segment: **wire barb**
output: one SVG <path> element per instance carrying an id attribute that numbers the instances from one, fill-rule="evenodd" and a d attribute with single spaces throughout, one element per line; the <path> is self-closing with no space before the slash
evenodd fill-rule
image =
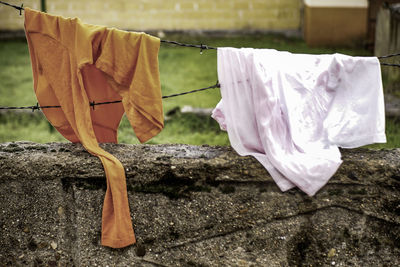
<path id="1" fill-rule="evenodd" d="M 166 40 L 161 40 L 161 42 L 175 45 L 185 47 L 199 48 L 200 49 L 200 53 L 202 53 L 202 50 L 208 50 L 210 49 L 217 50 L 217 48 L 201 44 L 199 45 L 190 44 L 186 44 L 174 41 Z"/>
<path id="2" fill-rule="evenodd" d="M 21 6 L 18 6 L 11 4 L 1 1 L 0 0 L 0 4 L 3 4 L 14 8 L 18 10 L 19 10 L 21 16 L 22 14 L 22 10 L 24 10 L 23 5 L 22 3 Z"/>
<path id="3" fill-rule="evenodd" d="M 32 107 L 32 112 L 34 112 L 36 110 L 40 110 L 40 108 L 38 102 L 35 104 L 37 105 Z"/>
<path id="4" fill-rule="evenodd" d="M 199 45 L 187 44 L 181 43 L 174 41 L 165 40 L 161 40 L 161 42 L 166 43 L 173 44 L 179 46 L 185 47 L 200 48 L 200 54 L 202 54 L 203 50 L 207 50 L 212 49 L 216 50 L 217 48 L 201 44 Z M 23 5 L 22 3 L 21 6 L 18 6 L 14 5 L 1 1 L 0 0 L 0 4 L 3 4 L 14 8 L 20 11 L 20 15 L 22 14 L 22 10 L 24 10 Z"/>
<path id="5" fill-rule="evenodd" d="M 13 106 L 9 107 L 0 106 L 0 110 L 6 110 L 29 109 L 33 111 L 38 110 L 50 108 L 60 108 L 62 107 L 58 105 L 52 106 L 41 106 L 40 107 L 38 103 L 34 106 L 30 106 L 16 107 Z M 161 97 L 164 99 L 183 95 L 197 92 L 215 88 L 220 88 L 220 85 L 218 81 L 215 85 L 203 88 L 175 94 L 164 96 Z M 89 104 L 91 108 L 92 106 L 93 110 L 95 110 L 95 106 L 98 105 L 104 105 L 109 104 L 120 103 L 123 101 L 121 100 L 117 100 L 115 101 L 100 102 L 90 101 Z"/>
<path id="6" fill-rule="evenodd" d="M 212 47 L 207 45 L 199 44 L 201 45 L 187 44 L 181 43 L 176 41 L 164 40 L 159 40 L 163 43 L 173 44 L 174 45 L 184 47 L 199 48 L 200 50 L 200 54 L 202 54 L 203 50 L 208 50 L 210 49 L 215 50 L 219 49 L 216 47 Z M 18 6 L 14 5 L 1 1 L 0 0 L 0 4 L 3 4 L 14 8 L 20 11 L 20 16 L 22 11 L 23 9 L 24 11 L 23 4 L 20 5 L 22 6 Z M 394 53 L 396 54 L 391 54 L 383 56 L 379 56 L 378 59 L 383 59 L 392 57 L 396 56 L 400 56 L 400 53 Z M 400 64 L 395 64 L 381 63 L 382 65 L 387 66 L 400 67 Z"/>

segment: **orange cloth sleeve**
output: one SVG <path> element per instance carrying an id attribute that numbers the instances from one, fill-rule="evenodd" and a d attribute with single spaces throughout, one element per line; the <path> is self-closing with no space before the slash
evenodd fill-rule
<path id="1" fill-rule="evenodd" d="M 136 243 L 130 216 L 124 169 L 119 160 L 99 147 L 98 142 L 117 142 L 117 129 L 124 110 L 140 141 L 148 140 L 163 129 L 163 118 L 158 66 L 159 39 L 142 33 L 132 33 L 81 23 L 79 19 L 66 19 L 25 8 L 25 30 L 30 51 L 34 82 L 34 89 L 40 105 L 60 105 L 62 109 L 47 109 L 43 110 L 46 117 L 59 132 L 72 142 L 80 142 L 92 154 L 99 157 L 103 165 L 107 181 L 107 189 L 104 201 L 102 216 L 102 245 L 118 248 Z M 93 101 L 99 102 L 121 100 L 123 103 L 97 106 L 91 110 L 89 103 Z"/>
<path id="2" fill-rule="evenodd" d="M 160 45 L 160 39 L 142 33 L 139 38 L 124 31 L 114 30 L 103 39 L 102 48 L 108 51 L 117 46 L 119 47 L 118 51 L 126 51 L 114 54 L 108 53 L 102 53 L 96 61 L 95 66 L 104 72 L 109 77 L 114 88 L 121 96 L 126 114 L 138 138 L 141 142 L 145 142 L 163 129 L 163 115 L 161 97 L 161 90 L 153 90 L 153 88 L 160 88 L 158 64 L 153 64 L 158 61 L 158 53 Z"/>

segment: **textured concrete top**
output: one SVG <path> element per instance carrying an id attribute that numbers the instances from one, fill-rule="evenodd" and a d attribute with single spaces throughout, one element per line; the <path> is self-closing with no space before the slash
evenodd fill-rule
<path id="1" fill-rule="evenodd" d="M 319 266 L 400 266 L 400 149 L 378 150 L 355 149 L 342 151 L 343 164 L 327 185 L 311 198 L 296 189 L 282 193 L 263 167 L 253 157 L 240 157 L 229 147 L 177 145 L 127 145 L 103 144 L 103 148 L 117 157 L 125 167 L 131 213 L 138 244 L 124 249 L 114 250 L 100 246 L 101 210 L 106 186 L 104 171 L 99 160 L 85 151 L 80 144 L 60 143 L 39 144 L 27 142 L 0 143 L 0 263 L 4 265 L 71 266 L 227 266 L 292 266 L 300 264 Z"/>

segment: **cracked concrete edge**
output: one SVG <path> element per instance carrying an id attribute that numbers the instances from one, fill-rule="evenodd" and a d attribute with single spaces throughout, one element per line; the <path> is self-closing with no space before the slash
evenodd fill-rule
<path id="1" fill-rule="evenodd" d="M 395 264 L 400 248 L 394 244 L 400 239 L 400 231 L 396 230 L 400 224 L 400 150 L 374 150 L 358 149 L 342 151 L 344 163 L 328 184 L 313 199 L 296 189 L 281 193 L 268 174 L 253 157 L 240 157 L 231 148 L 223 147 L 177 145 L 123 145 L 103 144 L 105 149 L 120 159 L 126 170 L 131 212 L 136 235 L 146 247 L 144 257 L 137 256 L 138 245 L 116 251 L 99 246 L 101 209 L 105 186 L 104 172 L 99 160 L 85 151 L 81 145 L 64 143 L 38 144 L 26 142 L 0 144 L 0 230 L 2 237 L 0 241 L 0 260 L 14 266 L 20 264 L 75 266 L 109 265 L 122 266 L 133 264 L 148 266 L 206 266 L 221 265 L 290 266 L 299 261 L 315 265 L 325 265 L 334 260 L 340 265 L 367 263 L 383 264 L 387 262 Z M 332 249 L 336 249 L 338 255 L 331 259 L 325 255 Z M 57 245 L 57 251 L 52 248 L 52 241 Z M 370 259 L 368 250 L 374 252 Z M 271 244 L 265 252 L 265 244 Z"/>
<path id="2" fill-rule="evenodd" d="M 191 179 L 198 179 L 203 178 L 201 173 L 218 173 L 212 178 L 216 181 L 230 181 L 245 182 L 252 181 L 273 182 L 270 176 L 257 160 L 250 156 L 244 157 L 240 156 L 229 147 L 207 146 L 195 146 L 178 144 L 164 145 L 138 145 L 116 144 L 102 144 L 103 148 L 118 158 L 124 166 L 126 171 L 126 176 L 138 182 L 146 182 L 156 178 L 162 173 L 168 171 L 179 177 L 185 177 Z M 25 172 L 31 178 L 39 177 L 58 178 L 104 178 L 104 172 L 99 159 L 91 155 L 80 144 L 60 143 L 39 144 L 28 142 L 11 142 L 0 144 L 0 166 L 2 170 L 0 178 L 15 179 Z M 397 180 L 400 170 L 400 149 L 382 150 L 353 149 L 351 150 L 342 150 L 343 163 L 330 182 L 334 182 L 357 184 L 355 183 L 365 184 L 380 177 L 365 174 L 384 173 L 385 177 L 392 177 Z M 136 174 L 147 174 L 140 177 Z M 357 179 L 357 175 L 364 179 Z"/>

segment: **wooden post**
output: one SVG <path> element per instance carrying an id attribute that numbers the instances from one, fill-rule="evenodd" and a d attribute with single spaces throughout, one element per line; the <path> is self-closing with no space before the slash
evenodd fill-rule
<path id="1" fill-rule="evenodd" d="M 41 10 L 42 12 L 46 12 L 47 11 L 46 8 L 46 0 L 41 0 Z"/>
<path id="2" fill-rule="evenodd" d="M 375 56 L 382 56 L 394 53 L 398 53 L 400 50 L 400 20 L 399 16 L 394 13 L 394 11 L 387 8 L 382 8 L 378 11 L 377 18 L 376 26 L 375 43 L 375 47 L 374 52 Z M 384 78 L 389 82 L 389 86 L 385 88 L 386 93 L 395 93 L 396 89 L 394 88 L 398 86 L 400 79 L 400 72 L 399 68 L 390 67 L 386 67 L 382 66 L 382 71 Z M 385 59 L 385 62 L 390 63 L 397 63 L 399 59 L 397 57 Z"/>

